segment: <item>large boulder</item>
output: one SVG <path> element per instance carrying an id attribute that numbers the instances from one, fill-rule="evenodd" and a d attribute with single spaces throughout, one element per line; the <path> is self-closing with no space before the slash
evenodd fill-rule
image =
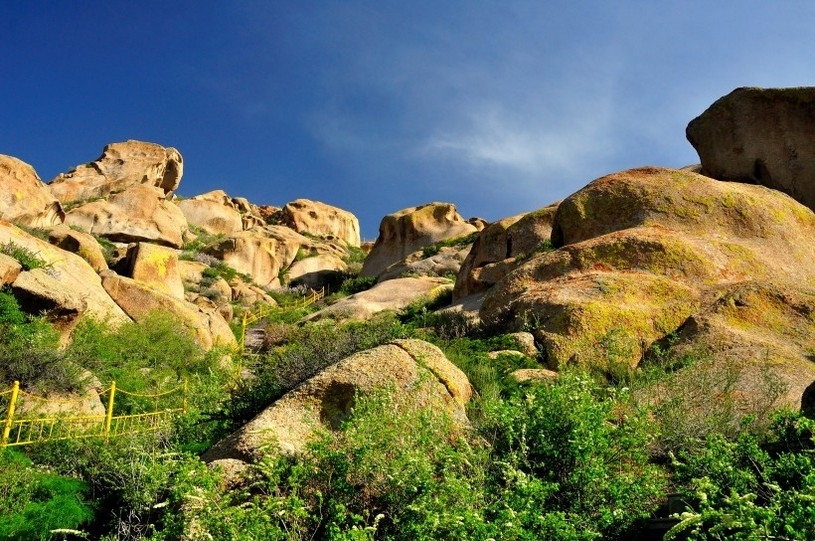
<path id="1" fill-rule="evenodd" d="M 183 244 L 183 236 L 188 227 L 187 220 L 178 206 L 166 200 L 159 188 L 139 184 L 132 186 L 108 199 L 90 202 L 73 209 L 66 214 L 65 225 L 77 227 L 90 234 L 103 237 L 115 242 L 150 242 L 179 249 Z"/>
<path id="2" fill-rule="evenodd" d="M 266 287 L 280 287 L 279 277 L 281 269 L 286 269 L 294 260 L 301 245 L 309 243 L 309 240 L 288 228 L 281 226 L 268 226 L 266 228 L 236 233 L 207 248 L 205 252 L 219 259 L 240 273 L 249 275 L 256 284 Z"/>
<path id="3" fill-rule="evenodd" d="M 338 320 L 366 320 L 378 312 L 403 310 L 413 303 L 422 300 L 431 301 L 452 290 L 452 282 L 444 278 L 418 277 L 406 277 L 381 282 L 367 290 L 356 293 L 341 299 L 327 307 L 308 316 L 307 320 L 333 319 Z"/>
<path id="4" fill-rule="evenodd" d="M 142 321 L 152 313 L 158 311 L 171 313 L 191 333 L 202 348 L 208 350 L 215 346 L 236 346 L 237 342 L 228 324 L 214 307 L 207 308 L 184 301 L 129 278 L 120 276 L 110 271 L 106 271 L 101 274 L 103 287 L 125 312 L 137 322 Z"/>
<path id="5" fill-rule="evenodd" d="M 342 209 L 320 202 L 306 199 L 298 199 L 285 205 L 282 210 L 280 217 L 281 223 L 300 233 L 306 233 L 321 237 L 341 240 L 351 246 L 360 247 L 360 229 L 358 219 L 351 213 Z"/>
<path id="6" fill-rule="evenodd" d="M 218 190 L 187 199 L 179 201 L 178 206 L 190 225 L 198 227 L 208 234 L 215 235 L 229 235 L 243 230 L 243 223 L 241 214 L 235 205 L 225 192 Z"/>
<path id="7" fill-rule="evenodd" d="M 509 330 L 532 329 L 552 369 L 570 362 L 609 371 L 635 366 L 654 342 L 682 328 L 691 317 L 706 311 L 731 287 L 750 280 L 781 288 L 815 289 L 815 245 L 809 241 L 815 234 L 815 214 L 786 195 L 760 186 L 721 182 L 687 171 L 645 167 L 600 178 L 563 201 L 556 212 L 551 239 L 557 250 L 535 256 L 494 286 L 485 299 L 479 315 L 486 322 Z M 809 381 L 815 378 L 814 367 Z"/>
<path id="8" fill-rule="evenodd" d="M 52 325 L 62 336 L 65 341 L 81 317 L 87 311 L 88 305 L 79 291 L 62 287 L 59 281 L 43 268 L 35 268 L 28 271 L 22 271 L 11 285 L 12 293 L 22 309 L 29 313 L 44 315 Z"/>
<path id="9" fill-rule="evenodd" d="M 336 256 L 328 254 L 320 254 L 297 260 L 286 270 L 286 279 L 289 284 L 302 285 L 316 289 L 321 287 L 325 284 L 336 280 L 338 276 L 347 271 L 348 267 L 344 261 Z"/>
<path id="10" fill-rule="evenodd" d="M 128 276 L 141 283 L 179 299 L 184 299 L 184 287 L 179 268 L 178 252 L 169 248 L 149 243 L 138 243 L 130 246 L 127 253 L 125 263 Z"/>
<path id="11" fill-rule="evenodd" d="M 64 250 L 77 254 L 90 264 L 93 269 L 98 272 L 109 269 L 103 252 L 97 240 L 92 236 L 86 233 L 72 229 L 64 224 L 60 224 L 48 230 L 48 239 L 50 243 Z"/>
<path id="12" fill-rule="evenodd" d="M 103 289 L 99 275 L 83 258 L 75 254 L 61 249 L 35 237 L 8 223 L 0 221 L 0 244 L 20 248 L 37 257 L 42 263 L 41 269 L 53 280 L 48 287 L 62 291 L 66 297 L 71 300 L 71 305 L 76 307 L 79 299 L 86 307 L 83 313 L 98 320 L 107 321 L 114 326 L 130 320 L 124 312 Z"/>
<path id="13" fill-rule="evenodd" d="M 157 144 L 130 140 L 125 142 L 108 144 L 104 149 L 103 153 L 96 161 L 78 166 L 70 172 L 58 175 L 48 185 L 49 190 L 63 205 L 83 202 L 106 197 L 123 191 L 135 185 L 145 185 L 157 188 L 166 196 L 176 190 L 183 174 L 183 159 L 176 149 L 162 146 Z"/>
<path id="14" fill-rule="evenodd" d="M 295 454 L 302 452 L 309 441 L 321 430 L 337 430 L 344 419 L 352 415 L 357 393 L 392 387 L 396 393 L 416 406 L 445 412 L 463 425 L 467 423 L 464 407 L 471 397 L 472 391 L 466 376 L 435 346 L 422 340 L 401 340 L 369 350 L 357 353 L 329 367 L 285 395 L 236 432 L 214 446 L 201 456 L 207 462 L 229 459 L 256 462 L 264 453 L 270 451 L 268 444 L 275 444 L 282 453 Z"/>
<path id="15" fill-rule="evenodd" d="M 60 204 L 44 185 L 36 173 L 32 166 L 16 158 L 0 154 L 0 219 L 16 223 L 28 227 L 44 228 L 59 224 L 64 220 L 65 215 Z"/>
<path id="16" fill-rule="evenodd" d="M 765 89 L 757 88 L 739 88 L 718 100 L 687 126 L 686 136 L 700 156 L 703 173 L 716 179 L 759 184 L 785 192 L 811 209 L 815 207 L 815 98 L 815 87 Z"/>
<path id="17" fill-rule="evenodd" d="M 402 260 L 415 251 L 443 240 L 466 236 L 478 231 L 477 227 L 465 221 L 458 213 L 455 206 L 449 203 L 432 203 L 405 209 L 384 217 L 380 224 L 379 235 L 361 270 L 361 275 L 369 277 L 378 276 L 391 265 Z"/>
<path id="18" fill-rule="evenodd" d="M 553 219 L 559 203 L 555 203 L 536 211 L 503 219 L 487 226 L 480 232 L 460 269 L 456 282 L 453 299 L 456 302 L 466 297 L 486 291 L 524 261 L 535 254 L 549 248 Z"/>

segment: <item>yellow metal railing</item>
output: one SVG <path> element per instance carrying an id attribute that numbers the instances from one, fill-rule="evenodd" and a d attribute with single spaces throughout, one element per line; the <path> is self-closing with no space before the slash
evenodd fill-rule
<path id="1" fill-rule="evenodd" d="M 176 414 L 186 410 L 187 382 L 177 388 L 157 394 L 140 394 L 118 389 L 115 382 L 99 393 L 100 398 L 107 394 L 104 413 L 85 415 L 75 415 L 67 411 L 37 415 L 35 407 L 32 411 L 20 414 L 18 407 L 22 399 L 42 404 L 59 405 L 77 401 L 48 399 L 21 391 L 19 382 L 15 381 L 10 389 L 0 392 L 0 397 L 9 396 L 5 412 L 0 448 L 26 445 L 48 441 L 94 437 L 110 438 L 127 434 L 159 430 L 168 424 Z M 116 415 L 114 411 L 117 394 L 154 399 L 154 411 L 131 414 Z M 178 392 L 182 393 L 182 407 L 158 409 L 158 399 Z"/>
<path id="2" fill-rule="evenodd" d="M 252 312 L 245 312 L 241 320 L 241 331 L 239 343 L 239 351 L 244 351 L 245 345 L 246 329 L 251 325 L 270 315 L 280 307 L 266 305 Z M 324 287 L 319 290 L 313 290 L 307 295 L 290 306 L 299 309 L 303 309 L 324 298 L 327 292 L 326 288 Z"/>

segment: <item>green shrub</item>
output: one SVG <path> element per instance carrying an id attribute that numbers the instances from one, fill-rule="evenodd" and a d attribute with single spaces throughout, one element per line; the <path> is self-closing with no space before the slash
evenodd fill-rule
<path id="1" fill-rule="evenodd" d="M 369 277 L 356 276 L 358 277 L 345 278 L 339 288 L 339 293 L 344 296 L 350 295 L 367 290 L 377 284 L 377 278 L 373 276 Z"/>
<path id="2" fill-rule="evenodd" d="M 47 262 L 36 252 L 12 242 L 9 242 L 4 244 L 0 244 L 0 252 L 13 258 L 19 262 L 24 270 L 28 271 L 39 268 L 49 269 L 52 265 Z"/>
<path id="3" fill-rule="evenodd" d="M 650 439 L 645 411 L 633 406 L 628 395 L 599 387 L 595 380 L 585 375 L 562 373 L 556 383 L 520 387 L 505 400 L 492 402 L 483 430 L 493 441 L 493 458 L 499 487 L 491 492 L 500 495 L 495 521 L 509 520 L 513 526 L 537 539 L 613 539 L 622 537 L 637 521 L 648 517 L 655 508 L 664 491 L 665 483 L 660 470 L 649 462 L 647 447 Z"/>
<path id="4" fill-rule="evenodd" d="M 31 461 L 19 454 L 10 450 L 0 450 L 0 541 L 39 541 L 53 538 L 51 532 L 56 529 L 65 529 L 74 530 L 90 522 L 94 516 L 94 508 L 88 500 L 89 488 L 87 484 L 79 480 L 41 471 L 33 468 Z"/>
<path id="5" fill-rule="evenodd" d="M 695 452 L 683 451 L 673 463 L 677 482 L 684 487 L 686 510 L 676 516 L 681 522 L 666 535 L 666 539 L 685 539 L 694 540 L 717 539 L 751 540 L 756 539 L 815 539 L 815 458 L 815 422 L 796 413 L 784 412 L 776 415 L 766 440 L 745 432 L 732 441 L 717 434 L 709 435 L 703 448 Z"/>

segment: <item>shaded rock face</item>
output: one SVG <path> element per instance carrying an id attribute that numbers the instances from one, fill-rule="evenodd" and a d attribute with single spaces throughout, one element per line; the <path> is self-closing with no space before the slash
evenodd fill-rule
<path id="1" fill-rule="evenodd" d="M 508 330 L 532 329 L 552 369 L 571 362 L 608 370 L 636 365 L 653 342 L 678 329 L 713 305 L 728 289 L 742 282 L 755 281 L 781 288 L 815 289 L 815 270 L 810 263 L 815 256 L 815 246 L 809 241 L 815 233 L 815 213 L 783 194 L 760 186 L 720 182 L 691 172 L 657 168 L 641 168 L 599 178 L 561 203 L 554 217 L 552 239 L 558 250 L 538 255 L 508 275 L 487 294 L 480 312 L 481 319 Z"/>
<path id="2" fill-rule="evenodd" d="M 61 224 L 50 229 L 48 233 L 48 239 L 50 243 L 64 250 L 77 254 L 90 264 L 93 269 L 98 272 L 109 269 L 101 248 L 99 244 L 95 238 L 89 234 L 74 230 L 67 226 Z"/>
<path id="3" fill-rule="evenodd" d="M 519 266 L 521 262 L 542 249 L 550 239 L 554 217 L 558 204 L 554 204 L 536 211 L 503 219 L 484 228 L 477 237 L 458 274 L 453 298 L 455 302 L 465 297 L 486 291 L 510 272 Z"/>
<path id="4" fill-rule="evenodd" d="M 282 223 L 300 233 L 307 233 L 321 237 L 339 239 L 351 246 L 360 247 L 360 229 L 358 220 L 351 212 L 319 202 L 306 199 L 298 199 L 285 205 L 281 211 L 280 218 Z"/>
<path id="5" fill-rule="evenodd" d="M 45 228 L 59 224 L 63 222 L 65 215 L 60 204 L 41 181 L 33 167 L 18 159 L 10 156 L 0 155 L 0 219 L 20 224 L 29 227 Z"/>
<path id="6" fill-rule="evenodd" d="M 452 289 L 452 284 L 449 280 L 442 278 L 418 277 L 406 277 L 381 282 L 369 289 L 341 299 L 327 307 L 308 316 L 306 320 L 335 319 L 342 320 L 346 319 L 365 320 L 377 313 L 388 310 L 397 311 L 404 309 L 414 302 L 425 298 L 431 300 Z"/>
<path id="7" fill-rule="evenodd" d="M 175 149 L 152 143 L 130 140 L 125 142 L 108 144 L 104 149 L 103 154 L 96 161 L 78 166 L 71 172 L 58 175 L 47 185 L 50 192 L 63 204 L 76 203 L 105 197 L 121 192 L 134 185 L 142 184 L 160 189 L 165 196 L 177 189 L 183 174 L 183 160 L 179 152 Z"/>
<path id="8" fill-rule="evenodd" d="M 263 454 L 263 447 L 269 443 L 276 443 L 280 451 L 286 454 L 300 453 L 319 430 L 334 430 L 352 414 L 356 392 L 367 392 L 392 386 L 396 392 L 414 405 L 446 412 L 463 425 L 467 424 L 464 407 L 472 395 L 472 389 L 465 375 L 445 357 L 441 350 L 429 343 L 414 339 L 402 340 L 355 354 L 324 370 L 285 395 L 240 429 L 208 450 L 201 458 L 208 462 L 225 459 L 235 459 L 255 463 Z"/>
<path id="9" fill-rule="evenodd" d="M 187 220 L 178 206 L 166 200 L 159 189 L 144 185 L 135 185 L 105 200 L 96 201 L 82 205 L 66 214 L 65 225 L 77 227 L 90 234 L 103 237 L 116 242 L 150 242 L 179 249 L 183 244 L 183 236 L 188 227 Z"/>
<path id="10" fill-rule="evenodd" d="M 760 184 L 786 193 L 810 208 L 815 208 L 815 87 L 770 89 L 740 88 L 714 102 L 706 111 L 690 122 L 686 130 L 687 138 L 699 154 L 704 174 L 720 180 Z"/>
<path id="11" fill-rule="evenodd" d="M 429 204 L 405 209 L 384 217 L 380 224 L 379 235 L 361 270 L 361 276 L 378 276 L 391 265 L 402 260 L 414 252 L 439 241 L 468 235 L 478 230 L 475 226 L 465 221 L 458 213 L 455 206 L 449 203 L 431 203 Z"/>
<path id="12" fill-rule="evenodd" d="M 289 284 L 296 285 L 304 285 L 316 289 L 321 287 L 325 284 L 334 281 L 346 271 L 348 267 L 346 263 L 336 256 L 328 254 L 320 254 L 313 257 L 309 257 L 295 262 L 290 266 L 286 272 L 286 277 Z"/>

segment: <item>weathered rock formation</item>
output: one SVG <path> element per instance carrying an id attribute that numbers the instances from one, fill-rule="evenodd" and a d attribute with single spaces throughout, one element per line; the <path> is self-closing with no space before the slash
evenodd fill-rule
<path id="1" fill-rule="evenodd" d="M 178 252 L 172 249 L 149 243 L 140 243 L 129 246 L 126 258 L 126 274 L 135 280 L 156 290 L 179 299 L 184 299 L 184 288 L 179 269 Z"/>
<path id="2" fill-rule="evenodd" d="M 178 206 L 189 224 L 198 227 L 208 234 L 215 235 L 220 234 L 229 235 L 243 230 L 243 223 L 241 213 L 230 197 L 224 191 L 218 190 L 187 199 L 179 201 Z"/>
<path id="3" fill-rule="evenodd" d="M 286 272 L 286 277 L 287 283 L 294 285 L 304 285 L 315 289 L 320 287 L 348 269 L 347 265 L 343 260 L 336 256 L 327 254 L 320 254 L 315 256 L 306 258 L 296 261 L 290 265 Z"/>
<path id="4" fill-rule="evenodd" d="M 465 221 L 458 213 L 455 206 L 449 203 L 432 203 L 405 209 L 384 217 L 381 221 L 377 240 L 365 261 L 361 272 L 361 276 L 378 276 L 391 265 L 402 260 L 417 250 L 443 240 L 470 235 L 478 230 L 475 226 Z"/>
<path id="5" fill-rule="evenodd" d="M 0 154 L 0 219 L 30 227 L 44 228 L 59 224 L 64 220 L 65 215 L 60 204 L 48 190 L 37 175 L 33 167 L 16 158 Z"/>
<path id="6" fill-rule="evenodd" d="M 703 113 L 689 123 L 686 132 L 687 138 L 699 154 L 704 175 L 723 180 L 759 184 L 785 192 L 808 207 L 815 209 L 815 87 L 798 88 L 739 88 L 716 101 Z"/>
<path id="7" fill-rule="evenodd" d="M 201 458 L 208 462 L 226 459 L 237 459 L 247 462 L 255 462 L 261 457 L 267 444 L 276 444 L 284 454 L 300 453 L 318 430 L 336 430 L 352 413 L 357 393 L 393 387 L 395 392 L 415 406 L 446 412 L 462 424 L 467 424 L 464 408 L 473 393 L 465 375 L 436 347 L 420 340 L 398 340 L 393 343 L 355 354 L 326 369 L 288 393 L 240 429 L 208 450 Z"/>
<path id="8" fill-rule="evenodd" d="M 86 307 L 83 313 L 115 325 L 130 320 L 122 310 L 110 297 L 102 287 L 100 277 L 92 267 L 80 256 L 61 249 L 37 238 L 6 222 L 0 222 L 0 245 L 10 244 L 24 249 L 33 254 L 43 262 L 42 271 L 54 281 L 46 287 L 57 290 L 52 295 L 64 295 L 66 299 L 71 299 L 69 311 L 77 309 L 80 303 Z"/>
<path id="9" fill-rule="evenodd" d="M 442 278 L 418 277 L 406 277 L 381 282 L 369 289 L 346 297 L 323 309 L 308 316 L 306 320 L 317 320 L 327 318 L 341 320 L 347 319 L 360 320 L 366 320 L 376 313 L 388 310 L 398 311 L 408 307 L 412 303 L 423 299 L 432 300 L 452 289 L 452 281 Z"/>
<path id="10" fill-rule="evenodd" d="M 453 301 L 457 302 L 465 297 L 486 291 L 528 258 L 548 247 L 551 235 L 552 223 L 558 204 L 553 204 L 536 211 L 503 219 L 487 226 L 480 232 L 460 269 L 455 286 Z"/>
<path id="11" fill-rule="evenodd" d="M 48 239 L 51 244 L 60 248 L 78 255 L 88 262 L 97 273 L 109 268 L 101 248 L 97 240 L 91 235 L 73 229 L 63 224 L 48 229 Z"/>
<path id="12" fill-rule="evenodd" d="M 552 369 L 568 362 L 611 370 L 637 365 L 650 344 L 709 312 L 717 302 L 745 284 L 754 282 L 783 291 L 815 291 L 815 245 L 809 241 L 815 234 L 815 213 L 783 194 L 760 186 L 720 182 L 691 172 L 657 168 L 642 168 L 614 174 L 597 180 L 563 201 L 556 212 L 551 239 L 557 250 L 535 256 L 503 279 L 489 292 L 480 311 L 481 319 L 509 330 L 532 328 Z M 773 349 L 769 354 L 780 370 L 800 375 L 802 355 L 792 356 Z M 770 344 L 761 335 L 777 324 L 770 310 L 762 317 L 755 315 L 751 340 Z M 815 307 L 800 299 L 794 312 L 815 314 Z M 815 346 L 815 340 L 800 336 L 799 353 Z M 815 379 L 815 367 L 809 367 L 806 382 Z M 797 299 L 810 298 L 802 294 Z"/>
<path id="13" fill-rule="evenodd" d="M 358 219 L 351 213 L 342 209 L 316 201 L 305 199 L 298 199 L 285 205 L 282 210 L 280 216 L 281 223 L 300 233 L 306 233 L 321 237 L 342 240 L 350 246 L 360 247 L 360 229 Z"/>
<path id="14" fill-rule="evenodd" d="M 143 320 L 153 312 L 160 311 L 171 313 L 191 333 L 202 348 L 208 350 L 217 345 L 230 346 L 236 345 L 236 341 L 227 323 L 214 307 L 202 307 L 161 292 L 135 280 L 117 275 L 111 271 L 106 271 L 101 274 L 102 284 L 105 290 L 128 315 L 138 322 Z"/>
<path id="15" fill-rule="evenodd" d="M 166 196 L 177 188 L 183 173 L 183 159 L 177 150 L 152 143 L 130 140 L 126 142 L 108 144 L 104 149 L 103 154 L 96 161 L 77 166 L 73 171 L 59 175 L 51 181 L 48 187 L 51 193 L 64 205 L 104 198 L 123 191 L 135 185 L 145 185 L 157 188 Z"/>
<path id="16" fill-rule="evenodd" d="M 188 227 L 187 221 L 181 210 L 174 204 L 165 199 L 160 189 L 140 184 L 131 187 L 105 200 L 94 201 L 80 206 L 68 212 L 65 219 L 65 225 L 76 227 L 93 235 L 100 236 L 116 242 L 150 242 L 179 249 L 183 244 L 183 235 Z"/>

